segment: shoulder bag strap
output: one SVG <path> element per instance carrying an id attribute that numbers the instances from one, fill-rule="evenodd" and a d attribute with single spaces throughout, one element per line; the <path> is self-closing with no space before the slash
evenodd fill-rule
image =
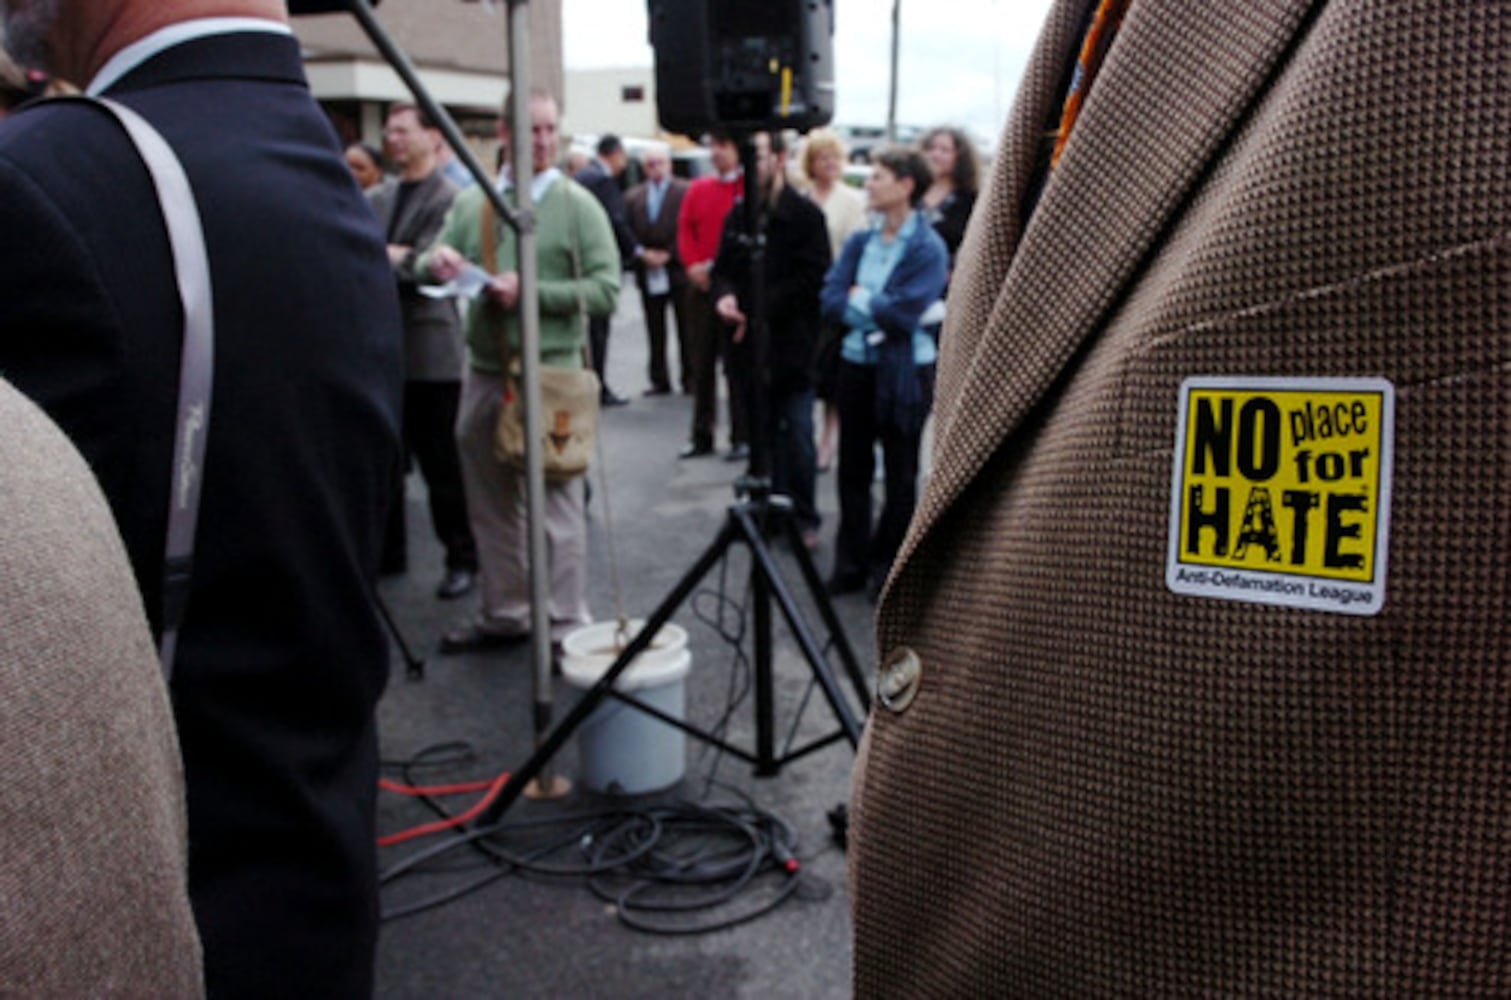
<path id="1" fill-rule="evenodd" d="M 184 325 L 162 590 L 162 629 L 159 652 L 165 681 L 171 681 L 179 631 L 187 608 L 192 578 L 194 542 L 200 504 L 213 383 L 214 343 L 213 302 L 208 258 L 199 211 L 186 172 L 166 140 L 139 114 L 111 99 L 83 99 L 111 113 L 125 130 L 151 174 L 170 241 L 184 318 Z"/>
<path id="2" fill-rule="evenodd" d="M 483 267 L 491 278 L 498 273 L 497 244 L 498 229 L 496 212 L 491 199 L 483 191 L 482 208 L 480 215 L 480 243 Z M 509 378 L 512 359 L 512 352 L 507 333 L 507 324 L 503 322 L 498 309 L 491 308 L 492 304 L 486 301 L 480 305 L 484 312 L 484 316 L 496 321 L 496 331 L 499 344 L 501 375 L 505 379 Z"/>
<path id="3" fill-rule="evenodd" d="M 590 352 L 591 338 L 588 334 L 588 325 L 589 319 L 582 287 L 582 278 L 580 254 L 579 226 L 576 201 L 570 186 L 576 182 L 563 175 L 564 193 L 568 203 L 570 237 L 571 247 L 570 255 L 572 264 L 574 287 L 578 304 L 579 321 L 582 328 L 584 367 L 593 370 L 593 359 Z"/>

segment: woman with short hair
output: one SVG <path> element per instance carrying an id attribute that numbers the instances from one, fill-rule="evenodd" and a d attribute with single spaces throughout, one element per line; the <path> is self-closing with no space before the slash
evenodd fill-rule
<path id="1" fill-rule="evenodd" d="M 875 214 L 872 226 L 851 236 L 826 277 L 821 299 L 824 316 L 845 326 L 837 388 L 840 421 L 839 476 L 840 526 L 829 592 L 840 594 L 866 589 L 873 601 L 880 592 L 915 508 L 922 429 L 931 406 L 937 346 L 933 337 L 919 325 L 922 314 L 943 292 L 948 276 L 948 250 L 917 208 L 930 181 L 930 171 L 919 151 L 893 147 L 873 155 L 873 171 L 866 185 L 868 208 Z M 880 518 L 872 531 L 871 489 L 875 443 L 881 443 L 885 472 L 885 501 Z"/>

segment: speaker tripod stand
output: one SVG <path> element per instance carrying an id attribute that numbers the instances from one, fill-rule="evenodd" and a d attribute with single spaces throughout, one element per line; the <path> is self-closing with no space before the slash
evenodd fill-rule
<path id="1" fill-rule="evenodd" d="M 758 776 L 775 776 L 786 764 L 843 739 L 857 747 L 863 726 L 835 675 L 820 640 L 784 578 L 766 539 L 768 529 L 785 536 L 863 713 L 869 712 L 870 702 L 863 673 L 791 513 L 790 500 L 770 494 L 767 481 L 744 478 L 735 484 L 737 501 L 728 508 L 723 527 L 594 686 L 584 693 L 568 714 L 541 740 L 531 758 L 515 772 L 477 822 L 484 827 L 496 822 L 605 698 L 615 698 L 751 765 Z M 755 717 L 754 750 L 734 745 L 720 736 L 692 725 L 615 688 L 616 681 L 717 564 L 737 545 L 749 550 L 754 642 L 753 682 Z M 776 745 L 773 607 L 780 612 L 838 723 L 836 730 L 779 754 Z"/>

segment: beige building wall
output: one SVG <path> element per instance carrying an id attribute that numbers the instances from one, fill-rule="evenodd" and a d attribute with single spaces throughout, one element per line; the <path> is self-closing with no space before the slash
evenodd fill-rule
<path id="1" fill-rule="evenodd" d="M 567 71 L 565 76 L 566 102 L 563 118 L 563 131 L 570 135 L 600 135 L 610 132 L 623 136 L 653 137 L 659 134 L 653 69 L 649 67 L 577 69 Z"/>
<path id="2" fill-rule="evenodd" d="M 485 165 L 493 165 L 497 147 L 492 128 L 508 86 L 508 4 L 501 0 L 491 5 L 460 0 L 381 0 L 375 16 L 414 65 L 428 92 L 454 116 Z M 311 86 L 345 141 L 360 139 L 380 146 L 383 116 L 389 103 L 412 98 L 402 80 L 384 61 L 355 18 L 347 13 L 293 18 L 293 27 L 300 41 Z M 543 87 L 565 103 L 561 0 L 528 0 L 531 87 Z"/>

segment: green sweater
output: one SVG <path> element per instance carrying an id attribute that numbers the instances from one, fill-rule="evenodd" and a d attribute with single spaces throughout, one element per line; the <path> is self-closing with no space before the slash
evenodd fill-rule
<path id="1" fill-rule="evenodd" d="M 541 363 L 551 367 L 581 368 L 585 324 L 579 314 L 579 301 L 590 315 L 603 316 L 613 313 L 620 288 L 620 258 L 609 220 L 593 194 L 564 176 L 557 179 L 536 206 Z M 466 306 L 465 331 L 472 369 L 483 373 L 502 374 L 498 341 L 500 328 L 506 332 L 513 352 L 520 351 L 519 310 L 505 310 L 485 295 L 479 295 Z M 449 244 L 471 262 L 482 265 L 481 217 L 484 194 L 475 185 L 457 194 L 436 243 L 418 260 L 416 270 L 423 280 L 434 280 L 428 268 L 435 246 Z M 518 270 L 518 238 L 512 227 L 498 221 L 497 264 L 499 273 Z M 573 278 L 572 251 L 574 220 L 580 253 L 580 282 Z M 515 204 L 513 190 L 504 195 L 508 204 Z"/>

